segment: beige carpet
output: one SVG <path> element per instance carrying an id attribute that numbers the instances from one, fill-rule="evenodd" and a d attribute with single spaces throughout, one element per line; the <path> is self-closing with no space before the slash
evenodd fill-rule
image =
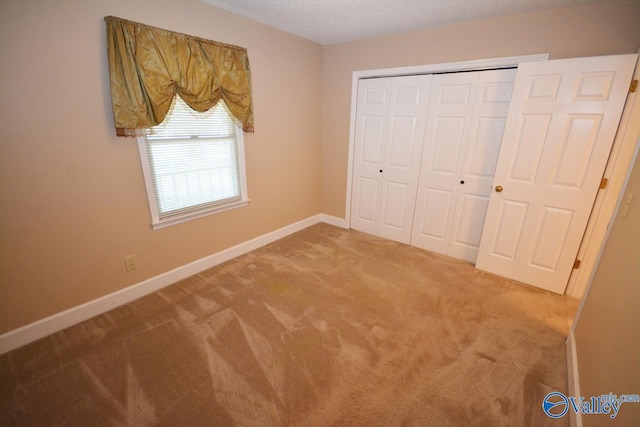
<path id="1" fill-rule="evenodd" d="M 541 411 L 542 398 L 550 391 L 567 392 L 565 339 L 577 302 L 484 273 L 463 262 L 354 231 L 320 224 L 178 283 L 153 294 L 0 357 L 0 424 L 34 426 L 281 426 L 568 426 L 568 419 L 552 420 Z"/>

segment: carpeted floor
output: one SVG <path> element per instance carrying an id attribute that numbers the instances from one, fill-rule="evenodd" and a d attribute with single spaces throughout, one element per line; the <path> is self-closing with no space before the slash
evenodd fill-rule
<path id="1" fill-rule="evenodd" d="M 0 356 L 0 425 L 51 426 L 409 426 L 567 426 L 568 419 L 552 420 L 542 412 L 541 401 L 549 391 L 567 392 L 565 341 L 577 302 L 479 271 L 464 262 L 350 230 L 319 224 L 166 288 L 158 292 L 29 345 Z"/>

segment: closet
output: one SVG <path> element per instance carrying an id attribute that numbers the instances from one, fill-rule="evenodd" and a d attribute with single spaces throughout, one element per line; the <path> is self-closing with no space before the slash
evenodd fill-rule
<path id="1" fill-rule="evenodd" d="M 604 172 L 627 96 L 638 55 L 628 54 L 583 58 L 518 62 L 518 67 L 496 67 L 492 70 L 449 72 L 447 65 L 430 67 L 436 70 L 420 75 L 358 79 L 353 120 L 353 149 L 351 161 L 350 224 L 352 228 L 475 263 L 477 268 L 558 293 L 564 293 Z"/>
<path id="2" fill-rule="evenodd" d="M 364 79 L 359 82 L 356 121 L 351 228 L 474 262 L 482 228 L 515 76 L 515 69 Z"/>

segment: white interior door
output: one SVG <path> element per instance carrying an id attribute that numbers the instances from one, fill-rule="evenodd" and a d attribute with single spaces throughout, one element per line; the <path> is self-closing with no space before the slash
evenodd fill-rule
<path id="1" fill-rule="evenodd" d="M 355 229 L 409 244 L 412 225 L 429 94 L 431 75 L 362 80 L 359 85 L 357 110 L 351 226 Z"/>
<path id="2" fill-rule="evenodd" d="M 516 71 L 511 69 L 435 75 L 433 80 L 427 123 L 411 244 L 415 246 L 475 262 L 506 118 Z"/>
<path id="3" fill-rule="evenodd" d="M 494 181 L 495 191 L 491 195 L 476 267 L 557 293 L 564 292 L 607 160 L 616 131 L 637 57 L 636 54 L 560 60 L 522 64 L 518 71 Z"/>

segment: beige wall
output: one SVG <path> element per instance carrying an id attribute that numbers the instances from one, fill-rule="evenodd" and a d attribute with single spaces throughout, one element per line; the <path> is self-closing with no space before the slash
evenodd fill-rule
<path id="1" fill-rule="evenodd" d="M 351 80 L 353 71 L 450 62 L 499 57 L 544 53 L 549 53 L 552 59 L 570 57 L 628 53 L 635 53 L 640 43 L 640 1 L 608 3 L 560 9 L 485 20 L 355 42 L 334 45 L 325 47 L 324 56 L 322 167 L 322 207 L 324 213 L 344 218 L 347 181 L 347 174 L 351 89 Z"/>
<path id="2" fill-rule="evenodd" d="M 637 158 L 623 200 L 631 193 L 636 197 L 626 218 L 619 212 L 616 218 L 591 285 L 576 323 L 574 332 L 580 383 L 580 396 L 588 397 L 611 393 L 618 394 L 640 394 L 640 369 L 638 365 L 640 358 L 640 159 Z M 640 403 L 625 403 L 613 423 L 606 416 L 582 416 L 583 426 L 615 425 L 620 426 L 637 425 L 640 420 Z M 640 136 L 640 109 L 636 109 L 635 114 L 635 142 Z"/>
<path id="3" fill-rule="evenodd" d="M 321 116 L 322 47 L 194 0 L 3 0 L 0 7 L 0 333 L 7 331 L 121 289 L 242 242 L 321 212 L 320 147 Z M 245 137 L 250 206 L 156 231 L 150 230 L 150 218 L 135 139 L 116 138 L 109 99 L 104 16 L 112 15 L 247 48 L 252 70 L 256 132 Z M 137 254 L 139 269 L 125 273 L 123 256 Z M 294 215 L 288 215 L 287 205 L 294 206 Z"/>

